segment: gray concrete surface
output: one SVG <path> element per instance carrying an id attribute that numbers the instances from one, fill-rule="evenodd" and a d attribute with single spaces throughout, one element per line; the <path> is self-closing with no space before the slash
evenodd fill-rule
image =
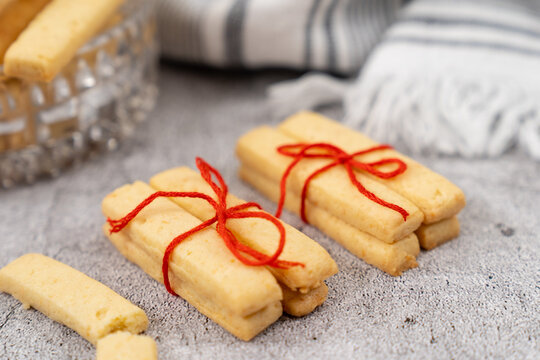
<path id="1" fill-rule="evenodd" d="M 233 193 L 274 210 L 274 205 L 239 181 L 235 174 L 238 164 L 233 154 L 235 139 L 250 127 L 271 121 L 263 90 L 269 84 L 293 75 L 284 73 L 231 74 L 165 65 L 161 77 L 161 95 L 156 109 L 134 138 L 115 153 L 94 159 L 58 178 L 0 193 L 0 267 L 26 252 L 40 252 L 66 263 L 102 282 L 143 308 L 151 319 L 147 334 L 156 339 L 161 359 L 232 358 L 258 359 L 351 358 L 391 359 L 396 358 L 539 358 L 540 290 L 540 165 L 518 155 L 508 155 L 498 160 L 418 159 L 464 188 L 469 203 L 461 215 L 462 234 L 458 239 L 419 257 L 419 267 L 398 278 L 391 277 L 359 260 L 328 238 L 289 213 L 284 218 L 321 243 L 339 263 L 340 273 L 327 281 L 330 289 L 328 301 L 311 315 L 298 319 L 285 316 L 249 343 L 239 341 L 181 299 L 169 295 L 164 288 L 122 257 L 102 234 L 100 228 L 104 220 L 100 211 L 100 200 L 117 186 L 139 179 L 145 180 L 160 170 L 179 165 L 194 165 L 194 156 L 202 156 L 222 171 Z M 7 294 L 0 294 L 0 359 L 93 359 L 94 348 L 70 329 L 53 322 L 35 310 L 22 310 L 20 303 Z"/>

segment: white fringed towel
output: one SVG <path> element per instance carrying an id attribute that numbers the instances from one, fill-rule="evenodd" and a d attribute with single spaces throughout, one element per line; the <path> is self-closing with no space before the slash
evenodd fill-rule
<path id="1" fill-rule="evenodd" d="M 399 21 L 389 29 L 384 39 L 370 57 L 358 80 L 348 92 L 345 101 L 346 123 L 361 129 L 381 142 L 387 142 L 413 153 L 436 153 L 469 157 L 500 155 L 516 145 L 524 149 L 534 158 L 540 159 L 540 14 L 534 10 L 533 1 L 530 7 L 497 1 L 418 0 L 406 7 Z"/>

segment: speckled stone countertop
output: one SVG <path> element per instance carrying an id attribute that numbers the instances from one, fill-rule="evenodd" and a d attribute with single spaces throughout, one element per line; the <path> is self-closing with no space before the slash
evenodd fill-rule
<path id="1" fill-rule="evenodd" d="M 201 314 L 183 300 L 169 295 L 164 288 L 119 254 L 100 231 L 103 220 L 100 208 L 101 199 L 114 188 L 137 179 L 146 180 L 159 171 L 178 165 L 194 165 L 194 156 L 202 156 L 222 172 L 233 193 L 273 210 L 275 206 L 236 177 L 238 164 L 234 156 L 235 139 L 249 128 L 272 121 L 264 92 L 269 83 L 290 78 L 294 74 L 279 72 L 251 73 L 229 73 L 163 65 L 160 83 L 161 95 L 155 110 L 133 139 L 123 145 L 119 151 L 89 161 L 55 179 L 0 192 L 0 267 L 26 252 L 40 252 L 72 266 L 107 285 L 145 310 L 151 321 L 146 333 L 156 339 L 161 359 L 232 358 L 258 359 L 307 358 L 464 358 L 539 359 L 540 355 L 538 340 L 540 328 L 540 165 L 517 153 L 494 160 L 468 160 L 453 158 L 419 158 L 422 163 L 443 174 L 464 189 L 469 203 L 460 216 L 462 234 L 458 239 L 418 257 L 419 267 L 397 278 L 391 277 L 359 260 L 311 226 L 303 225 L 296 216 L 285 214 L 285 220 L 300 228 L 322 244 L 338 263 L 341 272 L 327 281 L 330 289 L 328 301 L 311 315 L 298 319 L 285 316 L 249 343 L 238 340 Z M 93 359 L 96 352 L 91 345 L 71 330 L 50 320 L 35 310 L 24 310 L 18 301 L 6 294 L 0 294 L 0 359 Z"/>

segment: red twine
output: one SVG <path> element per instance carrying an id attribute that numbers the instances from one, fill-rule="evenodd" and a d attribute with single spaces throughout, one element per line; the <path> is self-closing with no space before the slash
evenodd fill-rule
<path id="1" fill-rule="evenodd" d="M 228 192 L 228 188 L 219 172 L 202 159 L 197 157 L 196 164 L 203 178 L 211 187 L 217 197 L 217 201 L 204 193 L 196 192 L 169 192 L 159 191 L 149 196 L 127 215 L 120 219 L 114 220 L 110 219 L 106 220 L 111 226 L 110 233 L 115 233 L 121 231 L 143 209 L 157 198 L 162 197 L 179 197 L 198 198 L 206 201 L 216 210 L 216 215 L 212 218 L 173 239 L 166 249 L 162 260 L 162 269 L 165 287 L 170 294 L 177 295 L 170 286 L 168 270 L 170 257 L 173 251 L 183 240 L 217 222 L 216 229 L 227 247 L 235 257 L 243 263 L 250 266 L 270 266 L 276 268 L 285 269 L 295 266 L 305 266 L 301 263 L 277 260 L 283 250 L 285 243 L 285 230 L 281 222 L 271 215 L 262 211 L 243 211 L 251 207 L 262 209 L 258 203 L 250 202 L 227 208 L 226 199 Z M 226 225 L 227 219 L 240 219 L 242 218 L 258 218 L 265 219 L 273 223 L 279 231 L 280 236 L 278 248 L 273 255 L 269 256 L 259 252 L 239 242 Z M 213 174 L 217 180 L 219 185 L 212 180 Z M 244 253 L 252 257 L 244 257 Z"/>
<path id="2" fill-rule="evenodd" d="M 372 201 L 400 213 L 405 221 L 409 214 L 406 210 L 397 205 L 385 201 L 366 189 L 358 180 L 354 170 L 364 170 L 380 178 L 385 179 L 392 178 L 401 174 L 407 169 L 407 165 L 401 160 L 396 158 L 388 158 L 373 162 L 367 163 L 356 160 L 354 157 L 368 153 L 386 149 L 391 149 L 392 147 L 388 145 L 380 145 L 349 154 L 338 147 L 328 143 L 323 143 L 303 144 L 299 143 L 280 146 L 276 149 L 280 154 L 294 158 L 285 171 L 281 179 L 280 186 L 280 197 L 275 217 L 280 217 L 283 209 L 286 193 L 286 181 L 292 170 L 303 158 L 321 158 L 334 159 L 330 163 L 315 171 L 308 176 L 303 186 L 301 196 L 301 207 L 300 214 L 303 221 L 307 222 L 305 214 L 305 203 L 308 186 L 312 179 L 318 175 L 338 165 L 343 165 L 347 172 L 351 181 L 362 194 Z M 389 172 L 383 172 L 377 169 L 377 167 L 392 163 L 396 164 L 398 168 Z"/>

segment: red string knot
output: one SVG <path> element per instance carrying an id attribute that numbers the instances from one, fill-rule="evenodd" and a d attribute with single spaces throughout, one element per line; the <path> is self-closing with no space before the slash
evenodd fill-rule
<path id="1" fill-rule="evenodd" d="M 268 266 L 276 268 L 285 269 L 295 266 L 305 266 L 301 263 L 286 261 L 278 259 L 282 252 L 285 244 L 285 230 L 282 223 L 271 215 L 262 211 L 259 204 L 250 202 L 231 207 L 227 207 L 228 188 L 220 173 L 201 158 L 196 158 L 196 164 L 203 179 L 209 184 L 216 196 L 216 200 L 206 194 L 198 192 L 170 192 L 158 191 L 148 197 L 123 218 L 115 220 L 110 219 L 106 220 L 111 226 L 110 232 L 115 233 L 120 231 L 130 223 L 137 215 L 141 211 L 156 199 L 160 197 L 176 197 L 199 198 L 209 203 L 215 209 L 215 216 L 203 222 L 197 226 L 179 235 L 170 242 L 164 253 L 162 264 L 162 269 L 165 287 L 172 295 L 177 295 L 171 287 L 168 273 L 170 257 L 174 249 L 183 241 L 190 236 L 216 223 L 216 230 L 232 254 L 243 263 L 250 266 Z M 226 223 L 228 219 L 240 219 L 243 218 L 260 218 L 272 222 L 279 232 L 279 243 L 275 252 L 270 256 L 257 251 L 238 241 L 232 232 L 227 228 Z M 217 183 L 213 180 L 212 175 L 217 179 Z M 248 210 L 254 207 L 258 210 Z"/>
<path id="2" fill-rule="evenodd" d="M 406 171 L 407 166 L 401 159 L 395 158 L 387 158 L 372 162 L 363 162 L 355 158 L 368 153 L 393 148 L 388 145 L 380 145 L 351 153 L 350 154 L 338 147 L 328 143 L 316 143 L 308 144 L 299 143 L 279 146 L 276 150 L 283 155 L 294 159 L 288 166 L 282 176 L 280 183 L 280 197 L 275 217 L 280 217 L 284 205 L 286 193 L 286 182 L 288 177 L 293 169 L 301 160 L 311 158 L 328 159 L 331 161 L 310 174 L 306 179 L 303 186 L 301 196 L 301 207 L 300 214 L 303 221 L 307 222 L 305 211 L 305 204 L 309 183 L 318 175 L 336 166 L 340 165 L 344 166 L 353 185 L 357 188 L 359 192 L 372 201 L 400 213 L 405 222 L 409 214 L 406 210 L 399 206 L 385 201 L 365 188 L 358 179 L 355 170 L 365 171 L 375 176 L 383 179 L 387 179 L 395 177 Z M 391 171 L 382 171 L 377 168 L 389 164 L 395 164 L 396 168 Z"/>

